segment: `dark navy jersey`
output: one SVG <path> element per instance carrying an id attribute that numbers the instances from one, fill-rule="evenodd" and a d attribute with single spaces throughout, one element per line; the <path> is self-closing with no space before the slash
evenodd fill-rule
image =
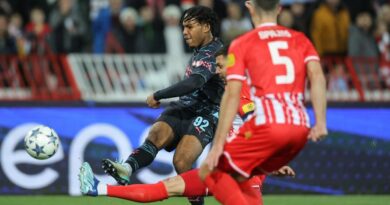
<path id="1" fill-rule="evenodd" d="M 220 106 L 220 102 L 224 91 L 224 83 L 218 74 L 216 74 L 216 60 L 215 53 L 220 50 L 223 46 L 219 40 L 216 39 L 208 44 L 198 49 L 195 49 L 189 63 L 186 68 L 186 72 L 184 78 L 185 79 L 192 75 L 198 75 L 202 76 L 206 80 L 203 86 L 189 94 L 180 97 L 178 102 L 174 102 L 174 104 L 187 108 L 193 112 L 200 115 L 205 116 L 214 116 L 217 120 Z"/>

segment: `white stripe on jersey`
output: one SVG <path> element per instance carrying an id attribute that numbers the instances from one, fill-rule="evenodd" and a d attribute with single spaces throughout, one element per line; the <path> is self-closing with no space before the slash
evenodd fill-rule
<path id="1" fill-rule="evenodd" d="M 267 94 L 266 97 L 270 99 L 274 110 L 275 116 L 276 120 L 275 118 L 276 123 L 282 124 L 285 123 L 286 120 L 285 119 L 284 110 L 283 110 L 281 102 L 279 102 L 279 100 L 275 98 L 274 94 Z"/>
<path id="2" fill-rule="evenodd" d="M 265 113 L 264 108 L 260 99 L 259 98 L 255 98 L 254 101 L 256 106 L 255 107 L 256 119 L 254 120 L 256 120 L 255 124 L 258 125 L 267 123 L 266 122 L 266 117 Z"/>
<path id="3" fill-rule="evenodd" d="M 256 110 L 255 114 L 256 120 L 255 125 L 261 125 L 269 123 L 284 124 L 291 124 L 301 126 L 310 126 L 309 118 L 306 110 L 303 104 L 303 93 L 293 93 L 295 94 L 287 93 L 279 93 L 275 94 L 268 94 L 264 96 L 260 97 L 254 97 L 254 101 L 256 106 Z M 277 98 L 274 96 L 278 96 Z"/>
<path id="4" fill-rule="evenodd" d="M 304 105 L 303 104 L 304 98 L 303 93 L 299 93 L 298 95 L 298 99 L 299 105 L 303 112 L 305 119 L 305 123 L 307 127 L 310 127 L 310 119 L 308 115 L 307 111 Z"/>
<path id="5" fill-rule="evenodd" d="M 273 123 L 273 119 L 271 109 L 269 103 L 269 99 L 265 98 L 264 101 L 267 113 L 266 113 L 268 117 L 269 123 Z"/>
<path id="6" fill-rule="evenodd" d="M 289 93 L 284 93 L 284 96 L 289 109 L 291 111 L 293 123 L 295 125 L 299 125 L 300 123 L 300 117 L 298 111 L 294 106 L 294 104 L 291 98 L 291 94 Z"/>

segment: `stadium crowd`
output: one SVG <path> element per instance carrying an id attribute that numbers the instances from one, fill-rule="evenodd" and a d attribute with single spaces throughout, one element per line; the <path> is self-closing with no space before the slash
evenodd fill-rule
<path id="1" fill-rule="evenodd" d="M 21 56 L 31 54 L 47 55 L 61 53 L 166 53 L 174 55 L 189 51 L 181 37 L 181 30 L 180 19 L 182 11 L 194 5 L 203 5 L 213 8 L 221 20 L 219 37 L 227 44 L 236 37 L 252 28 L 243 0 L 91 0 L 85 1 L 65 0 L 0 0 L 0 54 L 17 54 Z M 375 63 L 371 63 L 358 70 L 370 69 L 381 78 L 382 87 L 390 87 L 390 2 L 385 0 L 281 0 L 284 6 L 279 18 L 279 24 L 304 32 L 312 40 L 321 57 L 325 58 L 329 56 L 375 59 Z M 345 91 L 349 89 L 351 81 L 344 64 L 338 64 L 328 71 L 328 88 L 332 90 Z"/>

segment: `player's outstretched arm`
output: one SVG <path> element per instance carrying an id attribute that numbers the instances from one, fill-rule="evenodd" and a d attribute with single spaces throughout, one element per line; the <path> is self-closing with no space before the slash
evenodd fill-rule
<path id="1" fill-rule="evenodd" d="M 308 77 L 311 85 L 310 96 L 311 94 L 311 99 L 315 114 L 315 124 L 310 131 L 308 138 L 315 142 L 322 139 L 328 134 L 326 122 L 326 83 L 322 68 L 318 61 L 311 61 L 307 63 L 307 69 Z"/>
<path id="2" fill-rule="evenodd" d="M 201 75 L 191 75 L 190 77 L 179 82 L 164 89 L 160 90 L 149 96 L 148 97 L 146 103 L 147 101 L 148 106 L 155 108 L 159 106 L 159 100 L 164 99 L 175 97 L 183 96 L 184 95 L 192 92 L 197 89 L 198 89 L 203 86 L 206 81 Z"/>

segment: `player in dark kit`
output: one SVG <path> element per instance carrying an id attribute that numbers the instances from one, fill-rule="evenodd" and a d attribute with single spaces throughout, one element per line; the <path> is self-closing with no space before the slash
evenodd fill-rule
<path id="1" fill-rule="evenodd" d="M 160 105 L 160 100 L 175 97 L 180 97 L 178 101 L 171 103 L 152 126 L 147 138 L 142 146 L 136 149 L 128 158 L 124 163 L 115 162 L 105 158 L 102 162 L 104 171 L 116 179 L 119 184 L 129 184 L 131 175 L 137 170 L 152 163 L 156 156 L 159 150 L 164 149 L 171 151 L 176 149 L 173 160 L 174 166 L 178 174 L 188 171 L 202 152 L 205 146 L 212 141 L 218 120 L 219 106 L 224 89 L 224 83 L 216 72 L 216 63 L 215 54 L 223 45 L 215 36 L 218 21 L 216 15 L 211 9 L 201 6 L 195 6 L 185 11 L 181 19 L 183 30 L 183 35 L 187 44 L 195 50 L 186 68 L 185 75 L 183 80 L 167 88 L 158 91 L 148 97 L 146 101 L 149 107 L 156 108 Z"/>

